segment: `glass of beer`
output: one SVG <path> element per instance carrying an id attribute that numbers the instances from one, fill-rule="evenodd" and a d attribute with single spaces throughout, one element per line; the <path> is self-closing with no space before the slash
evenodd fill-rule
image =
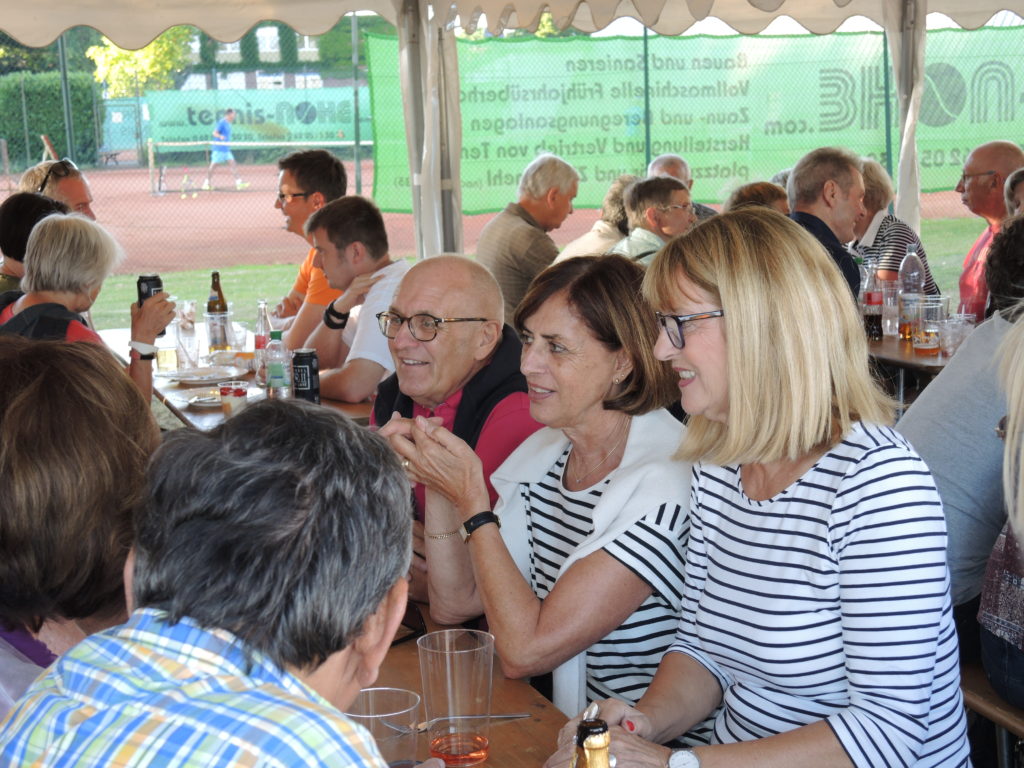
<path id="1" fill-rule="evenodd" d="M 917 306 L 919 301 L 923 298 L 923 294 L 911 293 L 900 293 L 898 297 L 898 331 L 899 339 L 903 341 L 912 341 L 917 320 Z"/>
<path id="2" fill-rule="evenodd" d="M 917 302 L 916 313 L 916 318 L 912 341 L 914 353 L 921 356 L 937 356 L 940 350 L 940 322 L 948 318 L 949 296 L 921 296 Z"/>
<path id="3" fill-rule="evenodd" d="M 484 762 L 488 758 L 494 636 L 486 632 L 460 629 L 453 629 L 428 633 L 418 639 L 418 650 L 430 744 L 430 756 L 444 760 L 446 766 L 460 768 Z"/>

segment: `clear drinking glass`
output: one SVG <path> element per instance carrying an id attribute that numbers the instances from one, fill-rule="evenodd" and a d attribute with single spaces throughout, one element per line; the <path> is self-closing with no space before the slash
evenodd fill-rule
<path id="1" fill-rule="evenodd" d="M 345 715 L 369 731 L 389 768 L 411 768 L 416 764 L 417 742 L 417 730 L 420 700 L 420 694 L 404 689 L 382 687 L 362 689 L 347 710 Z"/>
<path id="2" fill-rule="evenodd" d="M 446 765 L 461 768 L 483 762 L 488 758 L 494 636 L 482 631 L 454 629 L 428 633 L 417 640 L 427 722 L 431 723 L 428 730 L 431 756 L 443 759 Z"/>

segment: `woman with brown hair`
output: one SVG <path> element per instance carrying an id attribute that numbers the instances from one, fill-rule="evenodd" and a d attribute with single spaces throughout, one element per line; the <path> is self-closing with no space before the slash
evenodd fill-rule
<path id="1" fill-rule="evenodd" d="M 14 336 L 0 336 L 0 486 L 4 500 L 0 520 L 0 714 L 5 712 L 43 668 L 84 636 L 122 620 L 125 607 L 122 572 L 132 539 L 134 510 L 144 494 L 146 464 L 160 436 L 145 400 L 105 348 L 91 344 L 33 341 Z"/>
<path id="2" fill-rule="evenodd" d="M 442 623 L 454 623 L 485 614 L 505 673 L 514 678 L 553 672 L 553 701 L 563 712 L 574 713 L 590 698 L 614 695 L 633 701 L 644 691 L 661 655 L 672 640 L 682 590 L 681 569 L 687 529 L 688 466 L 671 459 L 681 426 L 663 407 L 672 399 L 671 378 L 651 352 L 657 331 L 652 314 L 640 296 L 643 268 L 621 256 L 574 258 L 549 267 L 535 279 L 514 316 L 523 344 L 521 367 L 529 388 L 530 416 L 547 427 L 528 437 L 491 476 L 500 499 L 492 513 L 479 460 L 467 445 L 449 432 L 418 417 L 403 434 L 392 433 L 392 445 L 407 460 L 410 474 L 429 488 L 425 531 L 431 613 Z"/>

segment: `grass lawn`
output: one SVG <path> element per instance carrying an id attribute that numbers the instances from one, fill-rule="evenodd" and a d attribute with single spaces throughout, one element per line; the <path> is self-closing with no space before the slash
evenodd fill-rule
<path id="1" fill-rule="evenodd" d="M 267 298 L 272 309 L 291 287 L 296 277 L 297 265 L 293 264 L 230 267 L 220 270 L 221 286 L 226 299 L 232 304 L 236 322 L 254 324 L 258 299 Z M 137 298 L 136 275 L 114 275 L 106 280 L 99 297 L 92 309 L 93 321 L 98 329 L 128 327 L 130 323 L 129 304 Z M 211 274 L 209 269 L 160 274 L 167 292 L 182 299 L 196 299 L 197 307 L 204 308 L 210 290 Z"/>
<path id="2" fill-rule="evenodd" d="M 927 254 L 928 260 L 933 276 L 944 295 L 950 295 L 955 301 L 958 297 L 958 282 L 965 256 L 985 226 L 984 222 L 978 218 L 922 220 L 921 239 Z"/>
<path id="3" fill-rule="evenodd" d="M 934 278 L 944 294 L 956 297 L 958 293 L 958 281 L 965 255 L 983 228 L 981 220 L 974 218 L 923 220 L 922 238 Z M 233 306 L 236 321 L 254 324 L 258 298 L 268 298 L 271 308 L 291 288 L 298 268 L 295 264 L 230 267 L 220 270 L 222 288 L 226 298 Z M 117 275 L 109 277 L 91 313 L 97 328 L 127 327 L 129 323 L 129 304 L 136 299 L 136 275 Z M 161 274 L 166 290 L 175 297 L 195 299 L 199 306 L 204 306 L 210 288 L 210 270 L 192 270 Z"/>

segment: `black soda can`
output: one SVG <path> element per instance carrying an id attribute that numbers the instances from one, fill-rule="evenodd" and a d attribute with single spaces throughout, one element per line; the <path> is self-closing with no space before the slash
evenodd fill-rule
<path id="1" fill-rule="evenodd" d="M 319 404 L 320 400 L 319 365 L 316 349 L 304 348 L 295 351 L 292 360 L 292 391 L 293 397 L 302 399 Z"/>
<path id="2" fill-rule="evenodd" d="M 139 307 L 141 307 L 144 301 L 159 292 L 163 290 L 163 285 L 162 280 L 159 275 L 140 275 L 137 280 L 137 290 Z M 161 337 L 165 335 L 165 330 L 161 330 L 157 335 Z"/>

